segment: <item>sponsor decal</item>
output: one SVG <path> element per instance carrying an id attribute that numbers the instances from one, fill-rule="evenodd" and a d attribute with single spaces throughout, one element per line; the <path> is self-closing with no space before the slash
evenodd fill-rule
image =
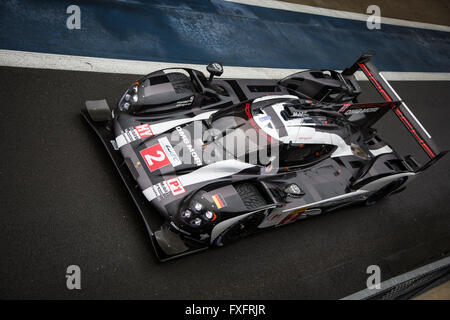
<path id="1" fill-rule="evenodd" d="M 170 189 L 166 181 L 162 181 L 164 182 L 161 182 L 152 186 L 154 192 L 157 198 L 163 197 L 166 195 L 170 193 Z"/>
<path id="2" fill-rule="evenodd" d="M 150 124 L 143 124 L 141 125 L 135 126 L 135 129 L 137 133 L 140 138 L 144 138 L 148 137 L 153 136 L 153 133 L 149 125 Z"/>
<path id="3" fill-rule="evenodd" d="M 144 124 L 126 129 L 116 138 L 116 147 L 119 148 L 125 144 L 127 144 L 141 139 L 146 138 L 153 136 L 153 132 L 148 124 Z"/>
<path id="4" fill-rule="evenodd" d="M 362 108 L 360 109 L 350 109 L 345 111 L 344 114 L 347 115 L 357 114 L 362 113 L 366 113 L 375 112 L 379 110 L 379 108 Z"/>
<path id="5" fill-rule="evenodd" d="M 278 226 L 294 222 L 301 216 L 303 215 L 303 213 L 309 208 L 302 208 L 300 209 L 296 209 L 288 213 L 288 215 L 278 223 Z"/>
<path id="6" fill-rule="evenodd" d="M 166 136 L 162 138 L 158 139 L 159 144 L 160 144 L 169 160 L 173 167 L 175 167 L 181 165 L 182 163 L 171 144 Z"/>
<path id="7" fill-rule="evenodd" d="M 309 114 L 308 113 L 304 111 L 292 110 L 291 112 L 291 116 L 294 117 L 298 117 L 300 118 L 305 117 Z"/>
<path id="8" fill-rule="evenodd" d="M 268 174 L 272 171 L 273 167 L 272 163 L 271 163 L 267 166 L 262 168 L 261 170 L 261 174 Z"/>
<path id="9" fill-rule="evenodd" d="M 150 171 L 152 172 L 161 168 L 171 163 L 165 152 L 160 144 L 157 144 L 140 151 L 141 156 L 143 157 Z"/>
<path id="10" fill-rule="evenodd" d="M 122 134 L 122 135 L 125 139 L 126 143 L 130 143 L 132 142 L 140 139 L 140 137 L 136 129 L 126 129 Z"/>
<path id="11" fill-rule="evenodd" d="M 267 219 L 268 221 L 272 221 L 277 219 L 281 217 L 281 213 L 276 213 L 272 215 L 270 215 Z"/>
<path id="12" fill-rule="evenodd" d="M 272 138 L 265 133 L 264 131 L 260 130 L 259 126 L 258 126 L 253 118 L 250 108 L 250 103 L 246 103 L 245 108 L 244 110 L 248 118 L 250 123 L 254 128 L 257 132 L 266 138 L 268 142 L 272 143 Z"/>
<path id="13" fill-rule="evenodd" d="M 220 209 L 226 206 L 226 204 L 223 198 L 220 194 L 216 194 L 212 196 L 212 200 L 213 200 L 217 208 Z"/>
<path id="14" fill-rule="evenodd" d="M 200 234 L 200 240 L 205 240 L 211 237 L 210 236 L 210 235 L 206 233 L 204 234 Z"/>
<path id="15" fill-rule="evenodd" d="M 178 101 L 176 104 L 177 107 L 186 106 L 188 106 L 192 104 L 194 100 L 194 96 L 191 96 L 190 98 L 186 100 Z"/>
<path id="16" fill-rule="evenodd" d="M 202 165 L 202 161 L 196 152 L 192 145 L 190 141 L 184 132 L 184 130 L 179 126 L 178 126 L 175 128 L 180 136 L 180 137 L 190 153 L 193 158 L 194 162 L 197 166 L 201 166 Z"/>
<path id="17" fill-rule="evenodd" d="M 185 191 L 185 189 L 178 177 L 174 177 L 176 178 L 167 179 L 166 181 L 171 191 L 173 196 L 176 196 L 184 193 Z"/>
<path id="18" fill-rule="evenodd" d="M 271 120 L 271 116 L 264 116 L 258 119 L 261 121 L 266 121 Z"/>

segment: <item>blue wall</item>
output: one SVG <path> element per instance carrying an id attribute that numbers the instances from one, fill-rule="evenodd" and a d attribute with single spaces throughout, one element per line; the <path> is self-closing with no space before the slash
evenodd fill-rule
<path id="1" fill-rule="evenodd" d="M 352 63 L 362 53 L 372 50 L 376 52 L 375 62 L 382 71 L 450 72 L 450 33 L 382 24 L 381 30 L 367 30 L 365 22 L 250 6 L 217 0 L 168 1 L 160 0 L 149 1 L 129 0 L 68 1 L 64 0 L 39 1 L 25 0 L 21 1 L 3 0 L 0 4 L 0 48 L 6 49 L 113 58 L 204 64 L 213 61 L 219 61 L 227 65 L 290 68 L 330 68 L 341 69 Z M 66 9 L 72 3 L 81 7 L 81 30 L 67 30 L 66 25 Z"/>

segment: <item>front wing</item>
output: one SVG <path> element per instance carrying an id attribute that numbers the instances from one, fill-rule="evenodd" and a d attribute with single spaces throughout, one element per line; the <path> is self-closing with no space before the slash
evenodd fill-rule
<path id="1" fill-rule="evenodd" d="M 135 181 L 122 156 L 114 148 L 110 141 L 114 140 L 113 133 L 106 128 L 105 122 L 99 122 L 93 121 L 86 110 L 83 108 L 81 112 L 84 118 L 100 139 L 107 151 L 125 185 L 135 204 L 144 222 L 154 250 L 159 261 L 165 261 L 207 249 L 209 246 L 203 244 L 183 241 L 187 248 L 184 252 L 169 255 L 162 249 L 157 239 L 157 235 L 164 236 L 161 230 L 176 236 L 165 228 L 166 222 L 160 215 L 152 210 L 147 199 L 143 195 L 141 190 Z"/>

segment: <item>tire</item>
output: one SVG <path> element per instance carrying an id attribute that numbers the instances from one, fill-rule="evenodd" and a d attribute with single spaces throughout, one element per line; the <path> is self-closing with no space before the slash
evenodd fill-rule
<path id="1" fill-rule="evenodd" d="M 217 238 L 214 242 L 216 246 L 221 246 L 235 241 L 251 233 L 264 220 L 265 216 L 264 212 L 258 212 L 239 221 L 221 234 Z M 251 211 L 261 207 L 267 205 L 267 202 L 258 190 L 256 186 L 250 183 L 241 183 L 233 185 L 242 200 L 247 210 Z"/>
<path id="2" fill-rule="evenodd" d="M 234 185 L 236 191 L 239 195 L 247 209 L 247 210 L 251 210 L 259 208 L 267 204 L 266 200 L 263 197 L 256 187 L 253 184 L 249 183 L 240 183 L 242 184 L 238 184 Z"/>
<path id="3" fill-rule="evenodd" d="M 261 211 L 254 214 L 238 222 L 225 231 L 215 239 L 214 244 L 219 247 L 229 244 L 252 233 L 257 227 L 263 221 L 265 217 L 265 211 Z"/>

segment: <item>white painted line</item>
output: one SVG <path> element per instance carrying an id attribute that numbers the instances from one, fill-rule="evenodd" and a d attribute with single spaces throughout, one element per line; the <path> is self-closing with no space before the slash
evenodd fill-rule
<path id="1" fill-rule="evenodd" d="M 272 0 L 225 0 L 225 1 L 242 4 L 262 7 L 276 9 L 298 12 L 344 19 L 366 21 L 369 16 L 368 14 L 350 12 L 304 5 Z M 450 32 L 450 27 L 441 25 L 418 22 L 406 20 L 385 17 L 381 16 L 381 24 L 386 24 L 410 27 L 416 28 Z"/>
<path id="2" fill-rule="evenodd" d="M 86 71 L 93 72 L 116 73 L 144 75 L 160 69 L 172 67 L 183 67 L 197 69 L 206 72 L 206 65 L 175 63 L 133 60 L 100 58 L 94 57 L 53 54 L 0 49 L 0 66 L 63 70 Z M 259 68 L 226 66 L 222 78 L 237 78 L 268 79 L 273 78 L 280 79 L 288 75 L 303 70 L 297 69 Z"/>
<path id="3" fill-rule="evenodd" d="M 144 75 L 160 69 L 172 67 L 184 67 L 197 69 L 206 72 L 206 65 L 159 62 L 103 58 L 42 53 L 0 49 L 0 66 L 46 69 L 114 73 Z M 250 67 L 225 66 L 222 78 L 274 79 L 281 79 L 293 73 L 306 70 L 304 69 L 294 69 Z M 383 74 L 385 78 L 391 81 L 450 81 L 450 73 L 399 72 L 385 72 L 384 70 Z M 363 81 L 368 80 L 363 73 L 359 71 L 355 75 L 358 80 Z"/>
<path id="4" fill-rule="evenodd" d="M 450 73 L 438 72 L 397 72 L 383 71 L 384 78 L 390 81 L 450 81 Z M 356 74 L 356 78 L 359 80 L 368 80 L 361 71 L 360 74 Z M 364 77 L 365 79 L 361 79 Z"/>

